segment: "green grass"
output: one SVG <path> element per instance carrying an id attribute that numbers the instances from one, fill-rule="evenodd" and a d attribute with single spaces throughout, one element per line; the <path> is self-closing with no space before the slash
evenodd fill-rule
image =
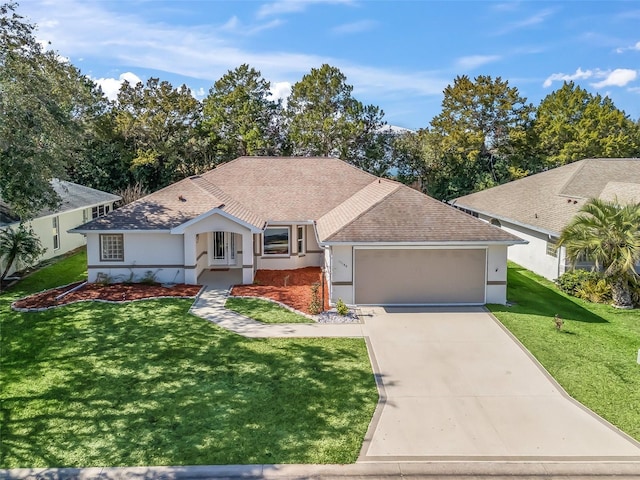
<path id="1" fill-rule="evenodd" d="M 516 304 L 510 307 L 491 305 L 490 309 L 501 322 L 523 343 L 570 395 L 636 439 L 640 441 L 640 366 L 637 362 L 638 349 L 640 349 L 640 310 L 619 310 L 607 305 L 589 303 L 566 295 L 557 289 L 554 284 L 517 265 L 510 264 L 508 278 L 508 299 Z M 557 313 L 565 322 L 561 331 L 556 330 L 553 318 Z"/>
<path id="2" fill-rule="evenodd" d="M 31 467 L 287 463 L 346 463 L 355 462 L 378 397 L 364 341 L 360 339 L 246 339 L 189 314 L 190 301 L 172 299 L 135 302 L 124 305 L 81 303 L 38 313 L 20 313 L 9 310 L 10 302 L 28 292 L 83 279 L 85 259 L 81 253 L 36 273 L 0 297 L 0 468 Z"/>
<path id="3" fill-rule="evenodd" d="M 229 297 L 225 304 L 225 308 L 264 323 L 313 323 L 313 321 L 304 316 L 291 311 L 273 302 L 257 298 L 249 298 Z"/>

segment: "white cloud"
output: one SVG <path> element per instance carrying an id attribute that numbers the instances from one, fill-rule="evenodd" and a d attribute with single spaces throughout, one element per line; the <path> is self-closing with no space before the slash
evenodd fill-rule
<path id="1" fill-rule="evenodd" d="M 511 23 L 493 33 L 496 35 L 501 35 L 517 30 L 530 27 L 541 24 L 549 17 L 555 13 L 555 9 L 548 8 L 526 18 Z"/>
<path id="2" fill-rule="evenodd" d="M 360 21 L 354 22 L 340 25 L 333 28 L 332 31 L 333 33 L 341 35 L 346 34 L 351 34 L 363 32 L 368 31 L 374 28 L 377 24 L 377 22 L 370 20 L 362 20 Z"/>
<path id="3" fill-rule="evenodd" d="M 118 79 L 112 78 L 104 78 L 94 79 L 95 83 L 101 88 L 105 96 L 110 100 L 114 100 L 116 99 L 120 88 L 124 81 L 128 81 L 132 86 L 143 81 L 138 76 L 131 72 L 126 72 L 121 74 Z"/>
<path id="4" fill-rule="evenodd" d="M 225 24 L 220 27 L 220 30 L 240 35 L 247 36 L 254 35 L 263 31 L 277 27 L 283 24 L 283 21 L 278 19 L 274 19 L 268 22 L 260 24 L 250 25 L 243 24 L 238 18 L 237 16 L 232 16 Z"/>
<path id="5" fill-rule="evenodd" d="M 292 84 L 289 82 L 274 82 L 276 83 L 271 83 L 270 92 L 272 96 L 274 101 L 281 100 L 286 100 L 291 92 Z"/>
<path id="6" fill-rule="evenodd" d="M 277 0 L 272 2 L 263 4 L 260 8 L 257 13 L 258 18 L 262 18 L 270 16 L 303 12 L 310 6 L 323 3 L 330 4 L 343 4 L 348 5 L 353 3 L 353 0 Z"/>
<path id="7" fill-rule="evenodd" d="M 486 64 L 494 62 L 499 61 L 502 57 L 498 55 L 474 55 L 470 56 L 467 56 L 457 59 L 456 64 L 457 67 L 468 70 L 473 69 Z"/>
<path id="8" fill-rule="evenodd" d="M 594 75 L 594 71 L 590 70 L 586 70 L 584 71 L 579 67 L 574 74 L 555 73 L 551 75 L 544 81 L 543 86 L 546 88 L 551 86 L 554 81 L 570 81 L 575 80 L 586 79 L 590 78 Z"/>
<path id="9" fill-rule="evenodd" d="M 616 49 L 616 52 L 619 53 L 623 53 L 623 52 L 631 50 L 632 51 L 640 51 L 640 41 L 638 42 L 637 42 L 633 45 L 626 47 L 621 47 Z"/>
<path id="10" fill-rule="evenodd" d="M 625 69 L 615 69 L 607 74 L 605 78 L 601 82 L 592 83 L 592 86 L 596 88 L 601 88 L 607 86 L 615 86 L 622 87 L 633 81 L 637 78 L 638 74 L 637 70 Z"/>
<path id="11" fill-rule="evenodd" d="M 385 97 L 400 97 L 408 93 L 417 96 L 439 96 L 450 80 L 448 72 L 400 71 L 395 68 L 381 68 L 351 63 L 340 58 L 278 50 L 245 49 L 227 29 L 240 27 L 240 22 L 232 18 L 224 24 L 196 26 L 153 23 L 135 15 L 112 12 L 99 3 L 76 0 L 56 0 L 55 18 L 58 25 L 40 28 L 39 34 L 52 42 L 53 46 L 71 57 L 73 62 L 82 56 L 87 64 L 98 58 L 101 64 L 135 66 L 139 71 L 152 70 L 213 82 L 229 71 L 245 63 L 260 71 L 265 79 L 293 84 L 314 68 L 326 63 L 339 68 L 347 77 L 349 84 L 354 85 L 354 94 L 375 96 L 377 104 Z M 28 3 L 28 16 L 39 25 L 51 25 L 52 9 L 49 3 L 34 0 Z M 99 79 L 104 92 L 112 98 L 117 94 L 122 79 Z M 351 1 L 339 1 L 346 4 Z"/>
<path id="12" fill-rule="evenodd" d="M 544 88 L 550 87 L 554 81 L 566 81 L 592 79 L 603 79 L 597 82 L 591 83 L 591 86 L 598 88 L 609 86 L 616 86 L 621 87 L 626 85 L 637 78 L 638 74 L 637 70 L 626 69 L 604 70 L 597 69 L 593 70 L 583 70 L 579 67 L 574 74 L 555 73 L 549 76 L 543 83 Z"/>
<path id="13" fill-rule="evenodd" d="M 197 90 L 190 89 L 191 93 L 191 94 L 194 98 L 201 99 L 205 97 L 207 93 L 203 87 L 201 87 Z"/>

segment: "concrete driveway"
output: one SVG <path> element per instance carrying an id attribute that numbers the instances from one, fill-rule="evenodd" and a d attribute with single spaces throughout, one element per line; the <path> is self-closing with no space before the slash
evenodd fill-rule
<path id="1" fill-rule="evenodd" d="M 359 461 L 471 460 L 640 460 L 640 445 L 569 397 L 490 314 L 481 308 L 394 308 L 388 309 L 376 308 L 366 312 L 365 328 L 373 363 L 382 384 L 383 400 L 379 405 L 364 442 Z"/>

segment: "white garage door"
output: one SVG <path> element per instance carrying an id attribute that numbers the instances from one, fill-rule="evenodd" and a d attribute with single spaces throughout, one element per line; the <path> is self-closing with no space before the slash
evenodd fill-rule
<path id="1" fill-rule="evenodd" d="M 355 303 L 360 305 L 445 304 L 483 304 L 485 300 L 486 249 L 478 249 L 355 249 Z"/>

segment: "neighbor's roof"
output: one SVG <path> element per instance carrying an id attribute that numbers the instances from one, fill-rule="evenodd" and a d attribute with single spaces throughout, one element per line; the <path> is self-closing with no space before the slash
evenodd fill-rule
<path id="1" fill-rule="evenodd" d="M 585 159 L 482 191 L 458 198 L 451 202 L 455 206 L 478 212 L 495 218 L 520 224 L 557 236 L 589 198 L 598 198 L 606 200 L 616 199 L 623 203 L 640 202 L 640 159 L 633 159 Z"/>
<path id="2" fill-rule="evenodd" d="M 241 157 L 198 176 L 189 177 L 80 227 L 76 231 L 133 230 L 170 230 L 211 211 L 217 209 L 261 230 L 270 222 L 316 222 L 318 234 L 321 241 L 349 242 L 362 241 L 390 242 L 475 241 L 517 243 L 520 239 L 499 229 L 471 217 L 397 182 L 376 177 L 335 158 L 307 157 Z"/>
<path id="3" fill-rule="evenodd" d="M 42 217 L 66 212 L 83 208 L 87 208 L 103 204 L 116 202 L 122 198 L 116 195 L 81 185 L 71 182 L 58 179 L 53 179 L 51 182 L 52 187 L 61 199 L 60 205 L 55 209 L 42 209 L 35 217 Z M 14 213 L 10 209 L 6 203 L 0 201 L 0 226 L 12 223 L 19 221 L 19 217 Z"/>

